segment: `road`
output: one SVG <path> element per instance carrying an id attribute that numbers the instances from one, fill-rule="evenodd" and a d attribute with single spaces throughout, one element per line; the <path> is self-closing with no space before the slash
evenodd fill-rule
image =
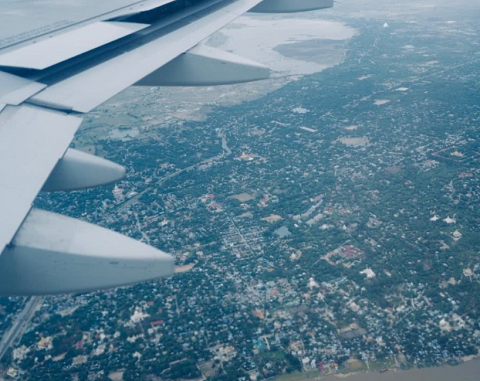
<path id="1" fill-rule="evenodd" d="M 12 324 L 3 336 L 0 342 L 0 361 L 11 346 L 14 346 L 20 340 L 34 315 L 36 310 L 43 302 L 44 298 L 42 297 L 32 297 L 27 300 L 24 307 L 13 320 Z M 172 178 L 177 176 L 184 172 L 192 170 L 204 164 L 212 165 L 215 162 L 223 158 L 232 154 L 232 152 L 228 146 L 227 140 L 224 131 L 218 129 L 217 135 L 221 140 L 222 148 L 223 152 L 213 157 L 196 164 L 167 175 L 157 181 L 157 186 Z M 127 208 L 137 200 L 141 195 L 150 190 L 150 188 L 145 189 L 145 190 L 126 202 L 118 206 L 118 211 Z M 135 214 L 137 226 L 146 242 L 149 243 L 148 236 L 142 231 L 140 222 L 137 214 Z M 248 247 L 251 252 L 252 250 L 239 231 L 240 235 Z"/>
<path id="2" fill-rule="evenodd" d="M 37 297 L 32 297 L 26 302 L 24 307 L 13 320 L 12 324 L 8 330 L 4 334 L 0 343 L 0 360 L 1 360 L 9 348 L 17 343 L 17 342 L 23 335 L 29 323 L 33 317 L 37 309 L 43 302 L 44 298 L 36 296 Z"/>

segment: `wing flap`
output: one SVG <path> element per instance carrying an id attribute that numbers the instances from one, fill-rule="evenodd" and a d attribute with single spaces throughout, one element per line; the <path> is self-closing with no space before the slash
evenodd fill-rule
<path id="1" fill-rule="evenodd" d="M 81 122 L 80 118 L 49 110 L 41 109 L 37 107 L 24 105 L 19 107 L 6 106 L 0 114 L 0 187 L 1 191 L 0 204 L 0 253 L 11 242 L 17 230 L 30 210 L 34 200 L 57 163 L 63 156 Z"/>
<path id="2" fill-rule="evenodd" d="M 212 34 L 240 16 L 262 1 L 260 0 L 238 0 L 236 1 L 227 1 L 225 5 L 213 3 L 212 7 L 198 14 L 168 23 L 162 36 L 135 49 L 79 73 L 49 87 L 30 99 L 30 103 L 83 113 L 90 111 L 124 89 L 133 85 L 156 70 L 192 48 Z"/>
<path id="3" fill-rule="evenodd" d="M 41 41 L 36 43 L 30 44 L 23 47 L 4 54 L 0 55 L 0 66 L 29 69 L 43 70 L 60 63 L 132 34 L 150 26 L 146 24 L 115 22 L 97 22 Z"/>
<path id="4" fill-rule="evenodd" d="M 0 104 L 18 105 L 30 97 L 34 95 L 46 87 L 46 85 L 7 73 L 0 71 Z"/>

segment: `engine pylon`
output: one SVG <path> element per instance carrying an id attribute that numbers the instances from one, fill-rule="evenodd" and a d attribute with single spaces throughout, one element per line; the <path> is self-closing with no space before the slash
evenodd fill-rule
<path id="1" fill-rule="evenodd" d="M 334 6 L 334 0 L 265 0 L 253 8 L 252 8 L 250 12 L 263 13 L 289 13 L 302 12 L 330 8 Z"/>

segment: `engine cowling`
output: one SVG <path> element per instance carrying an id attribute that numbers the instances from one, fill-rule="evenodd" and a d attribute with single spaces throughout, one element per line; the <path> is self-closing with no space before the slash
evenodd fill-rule
<path id="1" fill-rule="evenodd" d="M 174 258 L 164 252 L 122 235 L 92 224 L 46 211 L 32 209 L 13 241 L 0 256 L 0 295 L 37 295 L 75 293 L 127 285 L 171 275 L 174 273 Z"/>

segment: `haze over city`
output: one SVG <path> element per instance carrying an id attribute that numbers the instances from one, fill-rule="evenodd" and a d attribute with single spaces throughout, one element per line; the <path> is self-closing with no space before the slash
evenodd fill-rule
<path id="1" fill-rule="evenodd" d="M 480 143 L 480 3 L 469 1 L 419 0 L 341 0 L 332 9 L 290 14 L 246 14 L 209 37 L 205 44 L 258 62 L 272 68 L 269 80 L 216 87 L 131 87 L 86 115 L 71 147 L 112 161 L 126 167 L 126 177 L 109 185 L 74 192 L 40 193 L 34 206 L 111 229 L 175 256 L 176 275 L 121 288 L 69 295 L 0 298 L 0 380 L 158 380 L 259 381 L 332 380 L 349 376 L 353 381 L 452 380 L 477 381 L 480 370 L 478 351 L 480 344 Z"/>

